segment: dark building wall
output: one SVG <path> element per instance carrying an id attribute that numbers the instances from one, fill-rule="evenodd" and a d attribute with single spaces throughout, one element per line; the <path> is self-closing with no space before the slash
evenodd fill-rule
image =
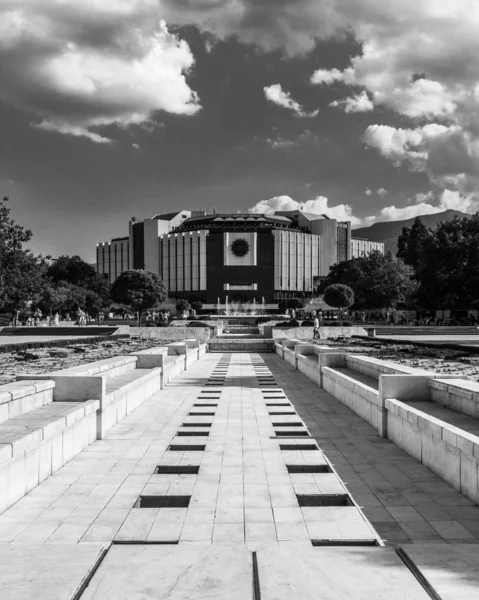
<path id="1" fill-rule="evenodd" d="M 257 266 L 224 266 L 224 239 L 222 230 L 218 231 L 211 230 L 207 239 L 207 302 L 216 303 L 218 298 L 224 303 L 226 295 L 231 301 L 237 298 L 242 301 L 251 301 L 254 297 L 259 303 L 264 296 L 266 302 L 272 302 L 274 297 L 274 239 L 271 229 L 266 230 L 245 228 L 241 230 L 235 227 L 234 232 L 242 231 L 246 232 L 257 231 Z M 257 290 L 224 290 L 225 282 L 234 285 L 242 285 L 257 284 Z"/>
<path id="2" fill-rule="evenodd" d="M 133 250 L 133 264 L 131 268 L 136 269 L 144 269 L 145 265 L 144 258 L 144 228 L 143 221 L 139 223 L 134 223 L 132 228 L 133 238 L 132 242 Z"/>

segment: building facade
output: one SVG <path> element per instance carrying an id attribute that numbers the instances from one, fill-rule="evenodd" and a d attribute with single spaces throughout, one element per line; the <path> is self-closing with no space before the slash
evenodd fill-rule
<path id="1" fill-rule="evenodd" d="M 184 211 L 156 216 L 142 222 L 130 221 L 129 238 L 121 238 L 122 244 L 127 244 L 128 258 L 126 262 L 119 262 L 117 240 L 97 246 L 98 271 L 109 275 L 111 281 L 118 276 L 120 267 L 151 270 L 161 276 L 171 296 L 175 298 L 197 298 L 206 303 L 222 303 L 226 300 L 244 302 L 253 301 L 270 303 L 301 295 L 312 298 L 334 264 L 376 250 L 384 252 L 384 244 L 352 239 L 350 222 L 339 222 L 324 215 L 312 214 L 297 210 L 277 212 L 273 214 L 208 214 L 204 212 Z M 123 259 L 125 255 L 125 246 L 121 245 Z"/>

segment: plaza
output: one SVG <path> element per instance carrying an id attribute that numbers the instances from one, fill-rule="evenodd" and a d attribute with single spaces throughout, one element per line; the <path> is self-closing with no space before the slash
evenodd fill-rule
<path id="1" fill-rule="evenodd" d="M 58 391 L 52 402 L 70 414 L 76 406 L 76 418 L 67 417 L 60 446 L 54 441 L 53 452 L 63 452 L 64 462 L 32 484 L 34 469 L 30 454 L 41 453 L 48 436 L 36 409 L 0 424 L 1 446 L 15 423 L 28 428 L 43 427 L 44 441 L 24 441 L 24 432 L 9 440 L 17 458 L 2 456 L 4 466 L 26 458 L 23 470 L 16 471 L 29 490 L 0 514 L 1 599 L 60 598 L 318 598 L 428 598 L 432 592 L 444 599 L 477 597 L 478 583 L 474 545 L 479 543 L 479 508 L 475 502 L 412 454 L 409 448 L 379 432 L 377 424 L 359 416 L 360 405 L 348 406 L 338 381 L 333 391 L 324 380 L 334 371 L 346 387 L 349 378 L 374 391 L 378 386 L 371 377 L 352 370 L 362 364 L 348 355 L 346 369 L 331 362 L 331 350 L 292 340 L 275 342 L 275 353 L 247 351 L 206 352 L 206 344 L 181 342 L 99 362 L 28 380 L 22 377 L 13 385 L 17 390 L 29 383 Z M 105 379 L 105 395 L 98 400 L 90 399 L 94 378 Z M 387 376 L 385 361 L 363 358 L 363 363 Z M 358 402 L 376 402 L 363 391 L 355 396 Z M 324 374 L 321 385 L 311 377 L 317 369 Z M 67 383 L 75 389 L 66 403 Z M 36 468 L 45 472 L 45 455 Z M 68 433 L 68 420 L 77 432 Z"/>

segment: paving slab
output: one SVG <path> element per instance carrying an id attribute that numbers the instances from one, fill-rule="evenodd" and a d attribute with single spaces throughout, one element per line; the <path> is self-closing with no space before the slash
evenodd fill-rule
<path id="1" fill-rule="evenodd" d="M 88 576 L 99 562 L 108 545 L 93 543 L 77 545 L 0 545 L 0 599 L 5 600 L 71 600 L 80 589 Z"/>
<path id="2" fill-rule="evenodd" d="M 113 546 L 92 579 L 81 600 L 226 600 L 251 600 L 252 579 L 250 561 L 250 554 L 244 545 L 231 546 L 222 544 L 214 545 L 184 545 L 180 546 L 164 545 Z"/>
<path id="3" fill-rule="evenodd" d="M 392 548 L 314 548 L 300 547 L 300 550 L 285 545 L 281 547 L 269 546 L 260 546 L 257 550 L 257 558 L 262 600 L 289 600 L 293 599 L 310 600 L 372 600 L 430 600 L 429 596 Z"/>
<path id="4" fill-rule="evenodd" d="M 419 570 L 442 600 L 476 600 L 479 596 L 479 557 L 475 547 L 468 544 L 430 545 L 427 543 L 419 545 L 409 545 L 402 548 L 411 561 Z"/>

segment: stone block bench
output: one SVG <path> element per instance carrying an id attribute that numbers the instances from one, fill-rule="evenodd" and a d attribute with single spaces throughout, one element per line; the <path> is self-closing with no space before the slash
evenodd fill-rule
<path id="1" fill-rule="evenodd" d="M 388 435 L 389 439 L 434 472 L 475 503 L 479 505 L 479 421 L 475 418 L 431 401 L 413 402 L 405 402 L 395 399 L 387 399 L 385 404 L 388 412 Z M 438 380 L 434 380 L 430 383 L 435 386 Z M 458 388 L 463 382 L 456 381 Z M 464 381 L 465 384 L 473 382 Z"/>
<path id="2" fill-rule="evenodd" d="M 97 439 L 102 439 L 109 429 L 142 403 L 146 399 L 161 389 L 161 381 L 162 367 L 138 368 L 138 360 L 142 365 L 145 359 L 134 355 L 127 355 L 107 359 L 58 371 L 43 375 L 32 375 L 24 374 L 17 376 L 17 380 L 47 379 L 56 382 L 53 391 L 53 400 L 62 402 L 81 401 L 93 399 L 99 401 L 100 407 L 97 413 Z M 156 354 L 160 361 L 163 353 Z"/>
<path id="3" fill-rule="evenodd" d="M 74 402 L 54 402 L 55 381 L 45 379 L 32 379 L 28 381 L 18 381 L 0 386 L 0 513 L 5 510 L 54 473 L 96 439 L 96 413 L 99 408 L 99 400 L 82 400 Z"/>

